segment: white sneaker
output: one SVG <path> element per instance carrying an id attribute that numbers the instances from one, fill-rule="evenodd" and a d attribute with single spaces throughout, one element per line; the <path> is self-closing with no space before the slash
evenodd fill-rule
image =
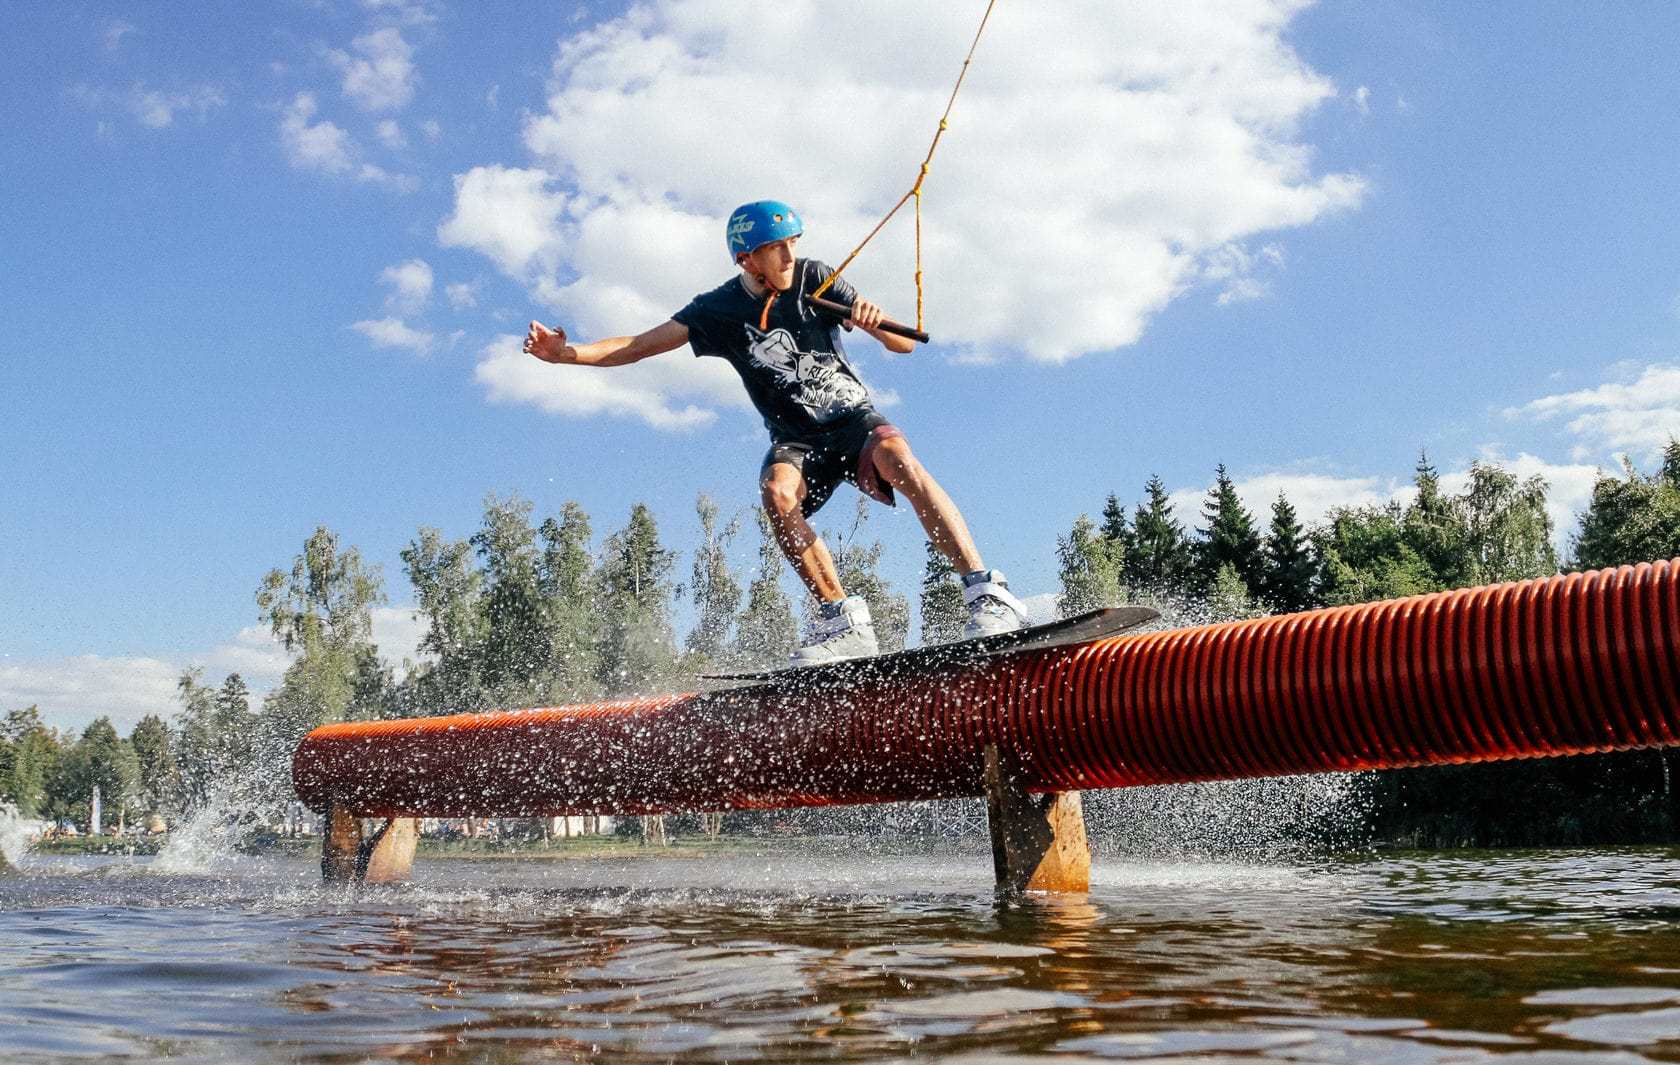
<path id="1" fill-rule="evenodd" d="M 878 653 L 878 644 L 867 602 L 860 596 L 850 596 L 840 601 L 838 612 L 832 617 L 820 615 L 809 623 L 800 647 L 793 654 L 790 665 L 799 666 L 873 656 Z"/>
<path id="2" fill-rule="evenodd" d="M 965 579 L 963 594 L 970 616 L 962 634 L 965 639 L 1014 631 L 1031 624 L 1024 604 L 1008 590 L 1005 576 L 1001 571 L 988 570 L 982 578 L 971 584 Z"/>

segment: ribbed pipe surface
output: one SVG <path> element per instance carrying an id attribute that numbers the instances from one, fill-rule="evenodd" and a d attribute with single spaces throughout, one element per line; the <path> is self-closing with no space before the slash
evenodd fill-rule
<path id="1" fill-rule="evenodd" d="M 313 808 L 337 800 L 361 815 L 497 816 L 790 807 L 980 795 L 984 747 L 995 743 L 1018 763 L 1035 791 L 1083 789 L 1580 753 L 1680 743 L 1680 560 L 1255 620 L 1112 638 L 1073 648 L 1033 651 L 895 680 L 875 679 L 798 694 L 765 686 L 558 708 L 324 726 L 303 739 L 292 766 L 297 792 Z"/>

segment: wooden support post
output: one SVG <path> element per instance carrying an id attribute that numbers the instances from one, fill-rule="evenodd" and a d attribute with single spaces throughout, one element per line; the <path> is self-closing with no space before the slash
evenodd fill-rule
<path id="1" fill-rule="evenodd" d="M 370 836 L 364 836 L 361 820 L 340 805 L 332 804 L 326 812 L 321 865 L 323 880 L 371 883 L 405 882 L 410 874 L 418 840 L 418 820 L 414 818 L 390 818 Z"/>
<path id="2" fill-rule="evenodd" d="M 994 744 L 985 748 L 985 783 L 997 889 L 1008 892 L 1035 891 L 1077 893 L 1089 891 L 1090 853 L 1079 792 L 1066 792 L 1031 795 L 1021 784 L 1009 761 Z"/>

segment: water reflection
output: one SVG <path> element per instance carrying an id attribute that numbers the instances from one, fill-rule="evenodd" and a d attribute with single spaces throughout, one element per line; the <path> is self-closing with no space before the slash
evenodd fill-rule
<path id="1" fill-rule="evenodd" d="M 1680 855 L 1651 851 L 1403 857 L 1285 866 L 1105 863 L 1088 896 L 995 899 L 985 855 L 862 856 L 747 855 L 726 859 L 576 863 L 421 863 L 414 887 L 320 890 L 309 862 L 247 862 L 225 877 L 157 875 L 134 863 L 60 867 L 0 884 L 0 1044 L 16 1060 L 59 1061 L 103 1055 L 302 1060 L 510 1060 L 604 1056 L 625 1060 L 897 1059 L 912 1054 L 973 1061 L 1112 1060 L 1680 1061 Z"/>

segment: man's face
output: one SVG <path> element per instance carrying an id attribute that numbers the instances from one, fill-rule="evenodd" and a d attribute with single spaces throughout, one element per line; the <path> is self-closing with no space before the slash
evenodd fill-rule
<path id="1" fill-rule="evenodd" d="M 799 239 L 798 236 L 765 243 L 743 257 L 742 269 L 755 279 L 777 291 L 785 291 L 792 286 L 796 258 L 795 247 Z"/>

